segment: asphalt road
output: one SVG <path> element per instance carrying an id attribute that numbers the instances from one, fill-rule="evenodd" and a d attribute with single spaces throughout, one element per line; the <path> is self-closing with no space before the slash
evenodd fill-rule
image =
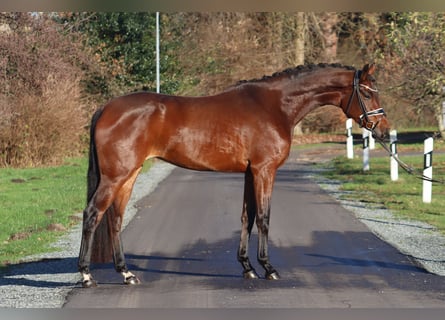
<path id="1" fill-rule="evenodd" d="M 98 288 L 88 289 L 76 288 L 69 294 L 65 307 L 101 307 L 181 308 L 185 307 L 214 308 L 251 307 L 331 308 L 366 307 L 392 308 L 415 307 L 445 307 L 445 278 L 430 274 L 419 268 L 406 256 L 376 237 L 359 221 L 313 182 L 301 176 L 306 167 L 291 160 L 278 172 L 273 196 L 270 235 L 270 260 L 283 277 L 276 281 L 242 279 L 241 267 L 235 258 L 239 241 L 243 186 L 243 175 L 190 171 L 178 168 L 150 195 L 138 202 L 139 211 L 122 234 L 129 268 L 143 281 L 139 286 L 124 286 L 120 275 L 115 272 L 111 265 L 95 265 L 92 272 L 99 284 Z M 262 269 L 256 262 L 256 229 L 250 241 L 250 256 L 258 272 L 262 275 Z"/>

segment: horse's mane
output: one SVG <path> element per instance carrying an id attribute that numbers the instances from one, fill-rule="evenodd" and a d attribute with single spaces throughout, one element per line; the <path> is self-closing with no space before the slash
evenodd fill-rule
<path id="1" fill-rule="evenodd" d="M 250 83 L 264 82 L 270 80 L 281 77 L 286 76 L 288 77 L 293 76 L 297 76 L 303 73 L 311 72 L 319 69 L 328 68 L 338 68 L 355 71 L 356 69 L 351 66 L 347 66 L 340 64 L 333 64 L 321 63 L 319 64 L 314 64 L 300 65 L 293 68 L 289 68 L 279 72 L 274 73 L 271 75 L 266 75 L 261 78 L 257 79 L 245 80 L 238 81 L 234 86 L 235 87 L 243 84 Z"/>

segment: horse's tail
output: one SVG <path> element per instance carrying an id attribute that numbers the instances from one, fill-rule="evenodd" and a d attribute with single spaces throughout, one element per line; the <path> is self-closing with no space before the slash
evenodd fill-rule
<path id="1" fill-rule="evenodd" d="M 105 212 L 101 221 L 95 230 L 92 250 L 91 261 L 97 263 L 104 263 L 112 260 L 112 241 L 109 226 L 108 217 L 109 215 L 114 216 L 114 208 L 112 204 L 109 209 Z M 98 158 L 95 141 L 95 134 L 96 124 L 104 109 L 99 109 L 94 114 L 91 121 L 90 134 L 89 164 L 87 178 L 87 198 L 88 204 L 93 197 L 100 183 L 100 174 Z"/>

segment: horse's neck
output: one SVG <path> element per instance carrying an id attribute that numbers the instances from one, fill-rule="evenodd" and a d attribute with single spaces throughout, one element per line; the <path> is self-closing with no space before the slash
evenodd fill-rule
<path id="1" fill-rule="evenodd" d="M 338 81 L 334 82 L 328 79 L 320 77 L 317 78 L 315 75 L 308 75 L 295 79 L 283 80 L 281 85 L 282 87 L 282 99 L 281 99 L 283 111 L 288 114 L 288 117 L 293 126 L 294 126 L 304 118 L 307 114 L 321 106 L 330 105 L 340 107 L 344 91 L 346 87 L 341 85 Z"/>

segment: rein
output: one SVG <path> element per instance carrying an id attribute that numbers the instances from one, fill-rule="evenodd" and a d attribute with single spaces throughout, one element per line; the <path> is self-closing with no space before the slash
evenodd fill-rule
<path id="1" fill-rule="evenodd" d="M 371 132 L 376 139 L 380 144 L 388 153 L 391 157 L 395 159 L 399 166 L 408 173 L 415 176 L 416 178 L 434 183 L 445 184 L 445 180 L 433 179 L 426 176 L 417 169 L 407 164 L 398 158 L 398 154 L 394 154 L 385 142 L 377 136 L 374 132 L 375 127 L 377 126 L 378 122 L 369 121 L 369 117 L 382 115 L 386 115 L 382 107 L 374 110 L 368 111 L 360 93 L 360 87 L 361 87 L 371 92 L 378 92 L 378 90 L 370 87 L 366 85 L 359 83 L 360 77 L 360 71 L 356 71 L 354 75 L 353 84 L 353 90 L 351 95 L 349 99 L 345 114 L 349 117 L 349 111 L 351 107 L 352 102 L 355 95 L 357 96 L 358 102 L 362 112 L 360 116 L 360 127 L 364 127 Z M 366 120 L 366 122 L 363 126 L 363 120 Z"/>
<path id="2" fill-rule="evenodd" d="M 391 157 L 393 157 L 400 167 L 408 173 L 415 176 L 416 178 L 434 183 L 445 184 L 445 181 L 441 179 L 433 179 L 426 176 L 419 170 L 407 164 L 401 160 L 399 159 L 398 154 L 394 154 L 388 146 L 384 141 L 373 134 L 375 138 L 380 144 L 388 153 Z"/>

